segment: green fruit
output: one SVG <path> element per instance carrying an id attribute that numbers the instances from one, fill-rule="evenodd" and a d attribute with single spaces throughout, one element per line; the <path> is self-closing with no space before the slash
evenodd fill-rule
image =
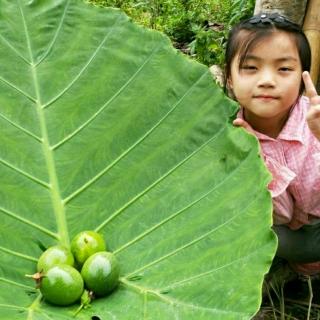
<path id="1" fill-rule="evenodd" d="M 71 243 L 71 251 L 75 259 L 78 266 L 81 267 L 88 257 L 97 252 L 104 251 L 106 250 L 106 247 L 104 239 L 100 234 L 93 231 L 83 231 L 75 236 Z"/>
<path id="2" fill-rule="evenodd" d="M 56 305 L 66 306 L 71 304 L 75 302 L 80 298 L 82 294 L 84 289 L 84 285 L 83 280 L 79 272 L 74 268 L 68 265 L 57 265 L 47 270 L 47 272 L 41 277 L 40 284 L 40 290 L 46 301 Z"/>
<path id="3" fill-rule="evenodd" d="M 95 295 L 99 296 L 103 296 L 109 293 L 114 290 L 118 283 L 120 271 L 118 263 L 114 255 L 110 252 L 98 252 L 87 259 L 82 268 L 81 273 L 85 284 L 88 289 L 92 291 Z"/>
<path id="4" fill-rule="evenodd" d="M 71 252 L 66 248 L 60 245 L 56 245 L 49 248 L 41 254 L 37 264 L 37 271 L 42 272 L 43 270 L 43 272 L 56 265 L 61 264 L 66 264 L 72 266 L 74 265 L 74 258 Z"/>

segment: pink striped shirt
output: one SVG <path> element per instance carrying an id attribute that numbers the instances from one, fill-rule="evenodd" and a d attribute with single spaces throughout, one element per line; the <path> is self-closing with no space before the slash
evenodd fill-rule
<path id="1" fill-rule="evenodd" d="M 255 131 L 255 134 L 259 140 L 266 165 L 271 173 L 273 178 L 268 187 L 271 193 L 273 199 L 274 215 L 274 224 L 286 224 L 292 229 L 299 229 L 302 225 L 311 223 L 314 220 L 320 218 L 320 143 L 313 135 L 309 129 L 305 119 L 307 110 L 309 106 L 309 100 L 305 97 L 301 97 L 298 102 L 292 109 L 289 117 L 284 127 L 276 139 L 270 137 Z M 238 117 L 243 119 L 243 110 L 240 110 Z"/>

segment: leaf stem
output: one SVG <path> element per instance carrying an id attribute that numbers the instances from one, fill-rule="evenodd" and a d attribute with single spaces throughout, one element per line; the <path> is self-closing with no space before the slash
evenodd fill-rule
<path id="1" fill-rule="evenodd" d="M 23 10 L 20 1 L 18 1 L 19 6 L 24 27 L 31 65 L 31 70 L 34 86 L 36 97 L 36 101 L 35 101 L 40 127 L 42 138 L 42 144 L 44 156 L 46 161 L 46 165 L 48 170 L 49 179 L 49 183 L 52 203 L 56 219 L 60 243 L 65 246 L 69 247 L 70 244 L 69 239 L 66 220 L 65 209 L 60 193 L 55 164 L 52 150 L 50 146 L 45 116 L 42 106 L 38 79 L 36 70 L 36 66 L 33 55 L 32 50 L 31 42 L 29 36 L 27 25 L 25 19 Z"/>

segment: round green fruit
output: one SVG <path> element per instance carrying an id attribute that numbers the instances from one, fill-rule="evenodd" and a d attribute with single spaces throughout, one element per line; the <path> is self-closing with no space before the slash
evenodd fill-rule
<path id="1" fill-rule="evenodd" d="M 41 272 L 45 272 L 46 271 L 50 268 L 56 265 L 61 264 L 66 264 L 72 266 L 74 265 L 74 258 L 71 252 L 66 248 L 60 245 L 56 245 L 56 246 L 49 247 L 47 250 L 42 253 L 38 261 L 37 266 L 37 271 Z"/>
<path id="2" fill-rule="evenodd" d="M 106 250 L 106 246 L 105 241 L 101 234 L 93 231 L 83 231 L 75 236 L 71 243 L 71 251 L 74 256 L 76 262 L 79 267 L 81 267 L 88 257 L 92 255 L 97 252 L 104 251 Z"/>
<path id="3" fill-rule="evenodd" d="M 106 295 L 115 289 L 118 284 L 120 271 L 118 263 L 114 255 L 110 252 L 98 252 L 87 259 L 82 268 L 81 273 L 85 284 L 88 289 L 92 291 L 95 295 L 100 296 Z"/>
<path id="4" fill-rule="evenodd" d="M 40 283 L 40 290 L 46 301 L 56 305 L 64 306 L 69 305 L 79 300 L 82 294 L 84 289 L 84 285 L 83 280 L 79 272 L 74 268 L 68 265 L 58 265 L 49 269 L 41 276 Z"/>

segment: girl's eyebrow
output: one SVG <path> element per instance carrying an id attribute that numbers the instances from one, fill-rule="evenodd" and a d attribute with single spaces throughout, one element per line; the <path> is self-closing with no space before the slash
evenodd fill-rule
<path id="1" fill-rule="evenodd" d="M 294 61 L 298 61 L 298 59 L 292 56 L 286 56 L 282 57 L 275 59 L 278 63 L 279 60 L 279 62 Z M 264 59 L 263 58 L 253 55 L 249 54 L 245 57 L 244 61 L 245 60 L 255 60 L 259 61 Z"/>
<path id="2" fill-rule="evenodd" d="M 300 61 L 296 58 L 291 56 L 286 56 L 288 57 L 283 57 L 275 60 L 282 62 L 283 61 Z"/>

